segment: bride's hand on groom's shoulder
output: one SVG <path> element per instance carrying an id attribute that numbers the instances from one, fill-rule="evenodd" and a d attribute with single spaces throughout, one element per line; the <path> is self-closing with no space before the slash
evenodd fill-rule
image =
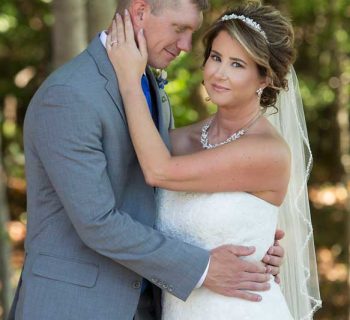
<path id="1" fill-rule="evenodd" d="M 124 20 L 118 12 L 113 21 L 107 37 L 106 49 L 110 60 L 118 77 L 119 87 L 132 88 L 136 83 L 140 82 L 141 78 L 145 71 L 147 63 L 148 57 L 146 40 L 143 33 L 143 29 L 140 29 L 137 33 L 137 38 L 138 46 L 135 39 L 135 34 L 131 19 L 129 12 L 125 10 Z"/>
<path id="2" fill-rule="evenodd" d="M 248 256 L 255 252 L 255 247 L 249 247 L 229 245 L 225 245 L 216 248 L 211 251 L 209 270 L 204 282 L 203 285 L 212 291 L 227 296 L 234 297 L 256 302 L 261 301 L 261 296 L 248 291 L 265 291 L 270 289 L 270 285 L 268 282 L 272 276 L 266 273 L 266 267 L 240 259 L 241 256 Z"/>

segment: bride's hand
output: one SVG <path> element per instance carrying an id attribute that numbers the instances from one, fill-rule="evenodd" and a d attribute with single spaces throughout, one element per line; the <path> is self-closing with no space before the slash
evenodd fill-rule
<path id="1" fill-rule="evenodd" d="M 137 35 L 138 47 L 136 43 L 133 26 L 130 16 L 126 9 L 124 19 L 118 13 L 112 23 L 112 27 L 107 37 L 107 42 L 106 46 L 108 55 L 117 75 L 120 89 L 127 88 L 131 88 L 141 81 L 140 80 L 145 71 L 148 57 L 147 50 L 146 40 L 143 33 L 143 29 L 140 30 Z"/>

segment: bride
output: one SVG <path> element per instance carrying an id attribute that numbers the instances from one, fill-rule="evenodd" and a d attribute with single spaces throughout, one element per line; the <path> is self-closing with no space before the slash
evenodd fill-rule
<path id="1" fill-rule="evenodd" d="M 125 16 L 125 25 L 120 17 L 113 25 L 109 38 L 108 54 L 118 75 L 120 91 L 123 97 L 131 137 L 146 180 L 151 185 L 161 188 L 158 193 L 158 213 L 157 228 L 165 233 L 209 250 L 225 243 L 232 243 L 257 247 L 255 253 L 244 259 L 260 262 L 273 241 L 278 218 L 286 232 L 286 261 L 282 274 L 283 289 L 270 279 L 271 290 L 261 293 L 262 301 L 258 303 L 222 296 L 210 291 L 211 285 L 210 279 L 205 279 L 203 287 L 194 290 L 185 303 L 168 293 L 163 293 L 163 319 L 267 319 L 310 319 L 320 304 L 313 246 L 312 231 L 307 201 L 306 180 L 311 164 L 311 155 L 302 116 L 297 109 L 299 104 L 296 79 L 292 69 L 294 54 L 293 44 L 294 36 L 291 24 L 274 7 L 251 3 L 226 12 L 213 24 L 205 36 L 204 71 L 204 85 L 211 100 L 219 108 L 214 115 L 203 121 L 170 132 L 172 148 L 171 155 L 161 139 L 150 115 L 140 82 L 146 66 L 147 58 L 146 40 L 141 29 L 137 36 L 139 49 L 136 44 L 129 15 Z"/>

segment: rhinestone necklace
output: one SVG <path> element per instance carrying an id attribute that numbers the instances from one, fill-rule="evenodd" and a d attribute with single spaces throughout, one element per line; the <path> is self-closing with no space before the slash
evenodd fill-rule
<path id="1" fill-rule="evenodd" d="M 235 132 L 224 141 L 215 144 L 211 144 L 209 143 L 208 134 L 209 129 L 214 119 L 214 117 L 211 119 L 209 123 L 205 124 L 202 128 L 201 133 L 201 137 L 200 141 L 202 145 L 203 149 L 211 149 L 229 143 L 238 139 L 245 134 L 252 125 L 262 116 L 263 112 L 259 111 L 246 125 L 237 131 Z"/>

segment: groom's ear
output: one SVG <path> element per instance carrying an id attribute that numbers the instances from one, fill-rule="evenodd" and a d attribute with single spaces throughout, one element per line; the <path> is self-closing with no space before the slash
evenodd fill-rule
<path id="1" fill-rule="evenodd" d="M 148 1 L 144 0 L 133 0 L 131 3 L 129 10 L 130 14 L 132 18 L 133 25 L 137 27 L 142 28 L 144 23 L 144 20 L 147 15 L 151 13 L 151 9 L 149 4 Z"/>

